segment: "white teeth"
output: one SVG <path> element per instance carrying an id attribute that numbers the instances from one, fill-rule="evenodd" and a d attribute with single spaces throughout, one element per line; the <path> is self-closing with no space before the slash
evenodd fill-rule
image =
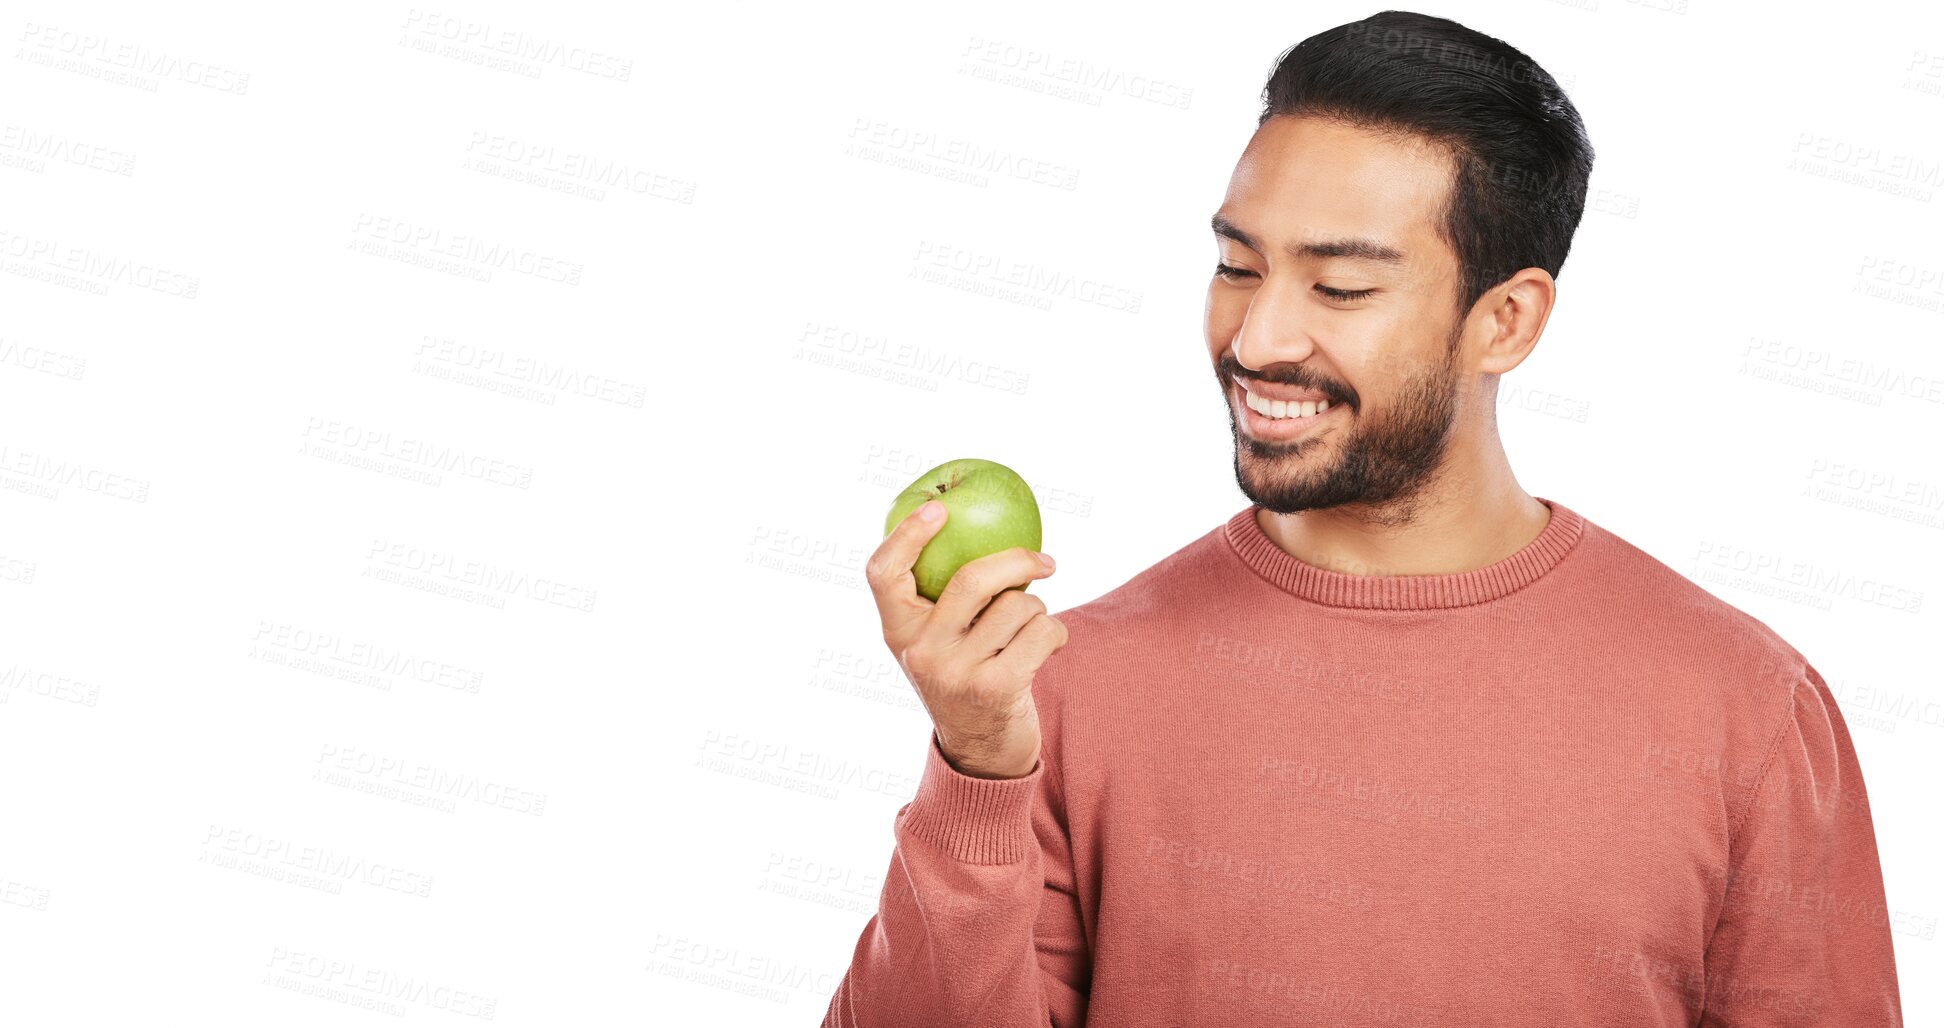
<path id="1" fill-rule="evenodd" d="M 1329 405 L 1327 400 L 1312 402 L 1296 402 L 1266 399 L 1244 389 L 1246 405 L 1265 416 L 1277 419 L 1285 419 L 1314 416 L 1327 410 Z"/>

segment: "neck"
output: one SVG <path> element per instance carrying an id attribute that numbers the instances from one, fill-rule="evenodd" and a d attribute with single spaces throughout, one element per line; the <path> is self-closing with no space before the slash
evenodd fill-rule
<path id="1" fill-rule="evenodd" d="M 1359 575 L 1431 575 L 1460 573 L 1485 567 L 1518 552 L 1541 534 L 1551 516 L 1548 508 L 1521 488 L 1494 437 L 1490 447 L 1468 447 L 1454 438 L 1446 463 L 1414 494 L 1383 504 L 1354 504 L 1282 515 L 1258 508 L 1256 522 L 1275 545 L 1300 561 L 1324 569 Z"/>

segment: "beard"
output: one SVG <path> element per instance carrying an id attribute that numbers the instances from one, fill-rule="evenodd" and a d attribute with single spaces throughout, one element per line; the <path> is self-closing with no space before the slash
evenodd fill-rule
<path id="1" fill-rule="evenodd" d="M 1252 438 L 1238 423 L 1234 403 L 1227 404 L 1235 443 L 1235 472 L 1238 485 L 1251 501 L 1278 515 L 1357 504 L 1369 509 L 1370 520 L 1391 523 L 1409 522 L 1416 512 L 1412 498 L 1431 484 L 1446 455 L 1457 407 L 1457 358 L 1461 319 L 1449 335 L 1442 361 L 1407 380 L 1392 406 L 1369 419 L 1353 393 L 1338 383 L 1315 379 L 1299 366 L 1278 375 L 1247 375 L 1231 355 L 1224 355 L 1215 366 L 1227 399 L 1232 388 L 1231 374 L 1324 391 L 1334 406 L 1346 402 L 1350 407 L 1350 426 L 1332 433 L 1335 457 L 1324 458 L 1330 447 L 1323 436 L 1270 443 Z"/>

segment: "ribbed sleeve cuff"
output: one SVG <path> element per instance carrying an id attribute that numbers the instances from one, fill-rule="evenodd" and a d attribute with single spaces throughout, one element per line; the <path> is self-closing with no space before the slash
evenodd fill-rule
<path id="1" fill-rule="evenodd" d="M 1023 860 L 1037 843 L 1032 826 L 1032 807 L 1044 770 L 1043 758 L 1026 777 L 1011 779 L 981 779 L 957 772 L 944 758 L 934 730 L 928 744 L 928 757 L 914 796 L 902 814 L 901 829 L 928 842 L 960 862 L 975 864 L 1004 864 Z"/>

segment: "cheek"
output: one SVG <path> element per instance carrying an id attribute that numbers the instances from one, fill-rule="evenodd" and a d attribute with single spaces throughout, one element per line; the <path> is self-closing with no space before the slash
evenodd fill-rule
<path id="1" fill-rule="evenodd" d="M 1399 383 L 1408 381 L 1435 367 L 1434 358 L 1443 354 L 1441 349 L 1427 349 L 1421 325 L 1408 315 L 1366 312 L 1356 319 L 1346 319 L 1333 334 L 1335 353 L 1343 374 L 1357 384 L 1359 390 L 1386 394 L 1394 392 Z"/>

